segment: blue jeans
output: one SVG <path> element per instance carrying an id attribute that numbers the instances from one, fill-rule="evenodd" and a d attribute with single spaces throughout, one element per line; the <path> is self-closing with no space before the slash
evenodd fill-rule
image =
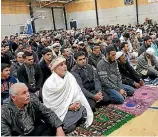
<path id="1" fill-rule="evenodd" d="M 108 88 L 107 93 L 110 99 L 111 103 L 120 104 L 122 104 L 123 103 L 125 99 L 124 98 L 119 92 L 119 91 L 114 90 L 116 89 L 109 89 Z M 128 96 L 132 96 L 134 93 L 134 88 L 128 85 L 124 85 L 123 83 L 123 87 L 125 88 L 123 88 L 126 92 Z"/>

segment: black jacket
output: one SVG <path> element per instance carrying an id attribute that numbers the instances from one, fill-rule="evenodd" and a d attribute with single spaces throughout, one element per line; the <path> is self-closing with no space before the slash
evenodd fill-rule
<path id="1" fill-rule="evenodd" d="M 1 114 L 1 135 L 4 136 L 22 136 L 30 134 L 31 130 L 29 129 L 35 128 L 35 123 L 41 120 L 42 120 L 46 123 L 47 123 L 51 126 L 57 128 L 61 126 L 62 124 L 62 123 L 55 113 L 50 109 L 46 107 L 41 103 L 40 102 L 36 96 L 37 95 L 30 94 L 30 102 L 24 109 L 25 116 L 24 120 L 21 119 L 22 115 L 22 110 L 18 109 L 15 105 L 10 99 L 6 102 L 3 104 Z M 33 126 L 32 124 L 33 122 Z"/>
<path id="2" fill-rule="evenodd" d="M 41 43 L 40 43 L 37 50 L 39 61 L 41 59 L 42 55 L 42 51 L 44 47 Z"/>
<path id="3" fill-rule="evenodd" d="M 11 63 L 8 55 L 6 54 L 2 55 L 1 56 L 1 63 L 4 63 L 12 65 L 11 64 Z"/>
<path id="4" fill-rule="evenodd" d="M 75 60 L 73 56 L 68 56 L 70 57 L 66 59 L 67 70 L 70 71 L 71 71 L 71 70 L 74 66 L 76 64 Z"/>
<path id="5" fill-rule="evenodd" d="M 71 72 L 71 73 L 75 78 L 77 82 L 85 96 L 85 97 L 89 98 L 93 98 L 95 94 L 92 93 L 85 89 L 83 86 L 81 77 L 76 73 L 75 72 Z"/>
<path id="6" fill-rule="evenodd" d="M 91 65 L 86 65 L 85 69 L 87 70 L 87 74 L 84 73 L 86 72 L 82 71 L 84 70 L 80 68 L 76 65 L 72 68 L 71 72 L 75 72 L 74 73 L 78 74 L 78 77 L 79 75 L 82 81 L 83 88 L 85 89 L 84 91 L 82 90 L 86 97 L 93 98 L 93 97 L 95 93 L 94 94 L 89 91 L 97 91 L 102 90 L 100 81 L 98 80 L 97 76 L 94 71 Z M 74 75 L 77 81 L 78 78 Z"/>
<path id="7" fill-rule="evenodd" d="M 43 60 L 39 63 L 41 64 L 39 64 L 43 74 L 43 85 L 46 80 L 52 73 L 50 69 L 47 65 L 45 61 L 46 60 Z"/>
<path id="8" fill-rule="evenodd" d="M 13 51 L 16 52 L 14 51 L 18 48 L 18 44 L 14 42 L 13 41 L 11 46 Z"/>
<path id="9" fill-rule="evenodd" d="M 120 47 L 119 47 L 114 44 L 115 45 L 113 45 L 116 51 L 116 52 L 121 51 Z"/>
<path id="10" fill-rule="evenodd" d="M 39 90 L 40 90 L 40 89 L 42 85 L 43 79 L 43 75 L 40 67 L 38 66 L 40 65 L 33 64 L 33 65 L 35 72 L 35 76 L 36 86 L 37 87 L 33 88 L 29 85 L 28 77 L 24 64 L 19 68 L 19 70 L 17 72 L 17 76 L 19 81 L 26 84 L 28 87 L 31 93 L 32 91 L 33 93 Z"/>
<path id="11" fill-rule="evenodd" d="M 14 56 L 11 51 L 8 51 L 6 54 L 6 56 L 7 54 L 10 60 L 14 59 Z"/>
<path id="12" fill-rule="evenodd" d="M 125 84 L 132 86 L 134 86 L 134 82 L 138 82 L 142 79 L 141 78 L 139 75 L 127 61 L 126 63 L 122 65 L 118 63 L 119 70 L 122 77 L 122 83 Z"/>
<path id="13" fill-rule="evenodd" d="M 138 56 L 139 56 L 149 48 L 149 47 L 144 44 L 143 44 L 138 51 Z"/>
<path id="14" fill-rule="evenodd" d="M 92 53 L 89 57 L 88 60 L 88 64 L 89 64 L 95 67 L 96 69 L 97 67 L 97 63 L 102 59 L 102 55 L 101 54 L 98 56 L 97 56 Z"/>

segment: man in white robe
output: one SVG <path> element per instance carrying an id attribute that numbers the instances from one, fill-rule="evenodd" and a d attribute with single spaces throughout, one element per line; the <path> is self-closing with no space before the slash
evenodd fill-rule
<path id="1" fill-rule="evenodd" d="M 89 104 L 76 81 L 75 77 L 70 73 L 67 71 L 66 60 L 65 58 L 61 56 L 62 57 L 58 57 L 52 61 L 51 66 L 52 73 L 50 77 L 48 78 L 44 84 L 42 92 L 44 105 L 48 106 L 47 107 L 52 109 L 64 124 L 63 128 L 66 134 L 67 134 L 73 131 L 79 124 L 83 124 L 84 121 L 85 123 L 86 128 L 87 127 L 91 125 L 93 121 L 93 113 L 89 105 Z"/>

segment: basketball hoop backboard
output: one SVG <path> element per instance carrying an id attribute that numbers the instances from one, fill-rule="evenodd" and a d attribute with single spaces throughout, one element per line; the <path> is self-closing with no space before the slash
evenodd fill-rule
<path id="1" fill-rule="evenodd" d="M 47 12 L 42 10 L 40 11 L 36 11 L 34 15 L 35 18 L 40 18 L 45 19 L 47 16 Z"/>

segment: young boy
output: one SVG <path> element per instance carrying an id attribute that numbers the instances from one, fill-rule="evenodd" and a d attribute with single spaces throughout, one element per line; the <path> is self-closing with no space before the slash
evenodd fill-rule
<path id="1" fill-rule="evenodd" d="M 6 100 L 9 96 L 9 90 L 11 86 L 15 83 L 17 83 L 17 81 L 15 77 L 11 76 L 10 75 L 10 65 L 8 64 L 2 63 L 1 66 L 1 106 L 3 104 L 4 100 Z"/>
<path id="2" fill-rule="evenodd" d="M 9 48 L 9 45 L 6 43 L 3 45 L 5 49 L 5 54 L 8 55 L 10 60 L 14 59 L 14 55 L 12 53 Z"/>

